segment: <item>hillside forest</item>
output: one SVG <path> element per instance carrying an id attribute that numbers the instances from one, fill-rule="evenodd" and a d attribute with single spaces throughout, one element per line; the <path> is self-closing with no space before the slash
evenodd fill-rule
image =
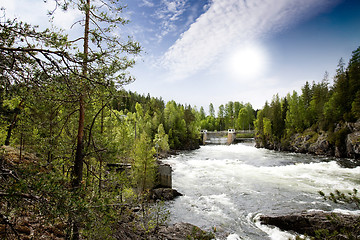
<path id="1" fill-rule="evenodd" d="M 353 51 L 349 63 L 346 65 L 343 59 L 340 58 L 334 78 L 334 85 L 330 85 L 330 76 L 326 71 L 323 78 L 319 83 L 314 82 L 311 84 L 307 82 L 302 88 L 300 93 L 294 91 L 281 98 L 277 95 L 274 96 L 270 103 L 266 102 L 262 110 L 258 112 L 255 122 L 256 135 L 257 146 L 274 149 L 304 152 L 308 152 L 312 144 L 319 143 L 325 145 L 320 153 L 328 155 L 334 155 L 338 157 L 347 157 L 358 158 L 360 153 L 357 145 L 359 142 L 359 137 L 355 132 L 359 131 L 360 105 L 360 47 Z"/>

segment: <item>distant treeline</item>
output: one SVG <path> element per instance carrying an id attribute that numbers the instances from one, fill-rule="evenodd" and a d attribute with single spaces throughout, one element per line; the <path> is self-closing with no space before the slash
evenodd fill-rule
<path id="1" fill-rule="evenodd" d="M 231 128 L 242 129 L 253 129 L 253 122 L 255 119 L 256 112 L 250 103 L 246 103 L 235 101 L 236 102 L 230 101 L 225 104 L 221 104 L 216 112 L 213 104 L 209 103 L 208 115 L 203 106 L 198 110 L 195 105 L 193 108 L 189 105 L 182 106 L 186 109 L 190 109 L 193 113 L 198 126 L 202 129 L 206 129 L 212 131 L 217 131 L 226 130 Z M 149 113 L 151 116 L 156 112 L 159 114 L 164 111 L 167 106 L 161 97 L 157 98 L 151 97 L 150 94 L 142 95 L 134 92 L 122 90 L 121 93 L 122 97 L 119 97 L 113 100 L 112 104 L 113 108 L 120 111 L 121 110 L 127 112 L 136 112 L 135 104 L 137 103 L 141 104 L 145 111 Z M 171 101 L 175 104 L 177 103 Z"/>

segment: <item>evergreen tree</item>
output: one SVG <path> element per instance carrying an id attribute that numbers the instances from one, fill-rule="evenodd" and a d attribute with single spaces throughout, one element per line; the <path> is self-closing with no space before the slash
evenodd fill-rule
<path id="1" fill-rule="evenodd" d="M 348 68 L 349 76 L 349 99 L 351 102 L 351 107 L 352 109 L 354 105 L 355 107 L 355 115 L 353 115 L 351 111 L 349 111 L 347 117 L 348 115 L 347 120 L 354 121 L 358 115 L 356 112 L 356 107 L 357 105 L 360 88 L 360 47 L 359 47 L 354 51 L 352 52 L 352 56 L 350 60 Z"/>
<path id="2" fill-rule="evenodd" d="M 200 110 L 200 121 L 205 119 L 206 117 L 205 111 L 203 107 L 201 107 Z"/>
<path id="3" fill-rule="evenodd" d="M 285 143 L 296 133 L 302 133 L 306 131 L 321 133 L 328 130 L 329 142 L 334 144 L 339 149 L 344 148 L 345 137 L 347 133 L 348 129 L 343 129 L 334 131 L 336 127 L 343 125 L 344 122 L 349 122 L 357 121 L 360 116 L 360 80 L 360 47 L 352 53 L 348 67 L 346 69 L 343 59 L 340 59 L 337 68 L 333 86 L 329 88 L 329 75 L 326 71 L 323 78 L 319 84 L 314 82 L 311 86 L 307 81 L 302 88 L 302 93 L 300 97 L 296 91 L 288 95 L 280 101 L 278 94 L 274 97 L 270 105 L 266 102 L 264 108 L 258 113 L 255 125 L 258 141 L 264 145 L 276 142 L 280 140 Z"/>
<path id="4" fill-rule="evenodd" d="M 221 131 L 225 129 L 225 124 L 224 120 L 225 112 L 225 108 L 223 104 L 222 103 L 219 107 L 218 112 L 218 117 L 217 121 L 219 126 L 219 130 Z"/>
<path id="5" fill-rule="evenodd" d="M 271 112 L 270 118 L 271 122 L 273 138 L 274 136 L 275 140 L 275 141 L 279 141 L 281 139 L 283 132 L 284 128 L 283 130 L 284 123 L 283 122 L 281 110 L 281 106 L 280 99 L 278 95 L 275 95 L 272 101 L 270 106 Z"/>
<path id="6" fill-rule="evenodd" d="M 352 104 L 352 114 L 356 117 L 354 118 L 360 119 L 360 90 L 356 93 L 355 98 Z"/>
<path id="7" fill-rule="evenodd" d="M 210 103 L 209 108 L 209 114 L 211 117 L 215 117 L 215 112 L 214 107 L 212 103 Z"/>
<path id="8" fill-rule="evenodd" d="M 282 118 L 281 126 L 283 130 L 282 129 L 282 133 L 283 137 L 286 133 L 285 130 L 286 132 L 286 119 L 287 113 L 289 109 L 289 105 L 287 99 L 287 97 L 284 97 L 281 102 L 281 120 Z"/>
<path id="9" fill-rule="evenodd" d="M 308 109 L 310 107 L 310 103 L 312 98 L 312 91 L 310 87 L 310 85 L 307 80 L 303 88 L 302 89 L 302 96 L 304 104 L 305 109 Z"/>

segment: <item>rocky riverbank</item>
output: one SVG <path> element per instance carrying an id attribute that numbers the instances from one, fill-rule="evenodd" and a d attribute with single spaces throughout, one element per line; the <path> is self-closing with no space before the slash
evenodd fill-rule
<path id="1" fill-rule="evenodd" d="M 255 138 L 257 148 L 265 148 L 273 150 L 287 151 L 301 153 L 306 153 L 318 155 L 334 156 L 341 158 L 347 158 L 360 159 L 360 119 L 355 123 L 346 123 L 338 124 L 333 132 L 327 132 L 321 131 L 319 132 L 308 129 L 301 133 L 295 134 L 288 139 L 277 142 L 268 139 L 265 143 L 259 139 Z"/>
<path id="2" fill-rule="evenodd" d="M 330 234 L 328 235 L 336 234 L 336 238 L 330 238 L 333 239 L 359 239 L 357 238 L 349 238 L 349 236 L 353 236 L 358 237 L 360 233 L 360 215 L 355 215 L 334 213 L 330 213 L 321 211 L 313 211 L 311 212 L 307 212 L 301 213 L 282 216 L 261 216 L 260 220 L 263 224 L 275 226 L 285 231 L 293 231 L 299 234 L 303 234 L 309 236 L 315 236 L 321 234 Z"/>
<path id="3" fill-rule="evenodd" d="M 35 206 L 52 203 L 53 199 L 44 197 L 34 190 L 30 192 L 20 192 L 8 191 L 1 189 L 0 194 L 1 199 L 0 204 L 0 239 L 58 239 L 56 240 L 68 239 L 67 232 L 67 221 L 50 215 L 44 216 L 44 212 L 49 214 L 48 209 L 40 209 L 44 211 L 39 213 L 39 207 L 33 207 Z M 145 228 L 141 219 L 141 208 L 136 205 L 132 206 L 124 204 L 123 207 L 118 208 L 125 213 L 121 217 L 121 219 L 109 223 L 109 233 L 104 233 L 104 236 L 114 239 L 128 240 L 141 239 L 167 239 L 171 240 L 190 239 L 212 239 L 213 235 L 189 223 L 178 223 L 171 225 L 159 223 L 155 228 Z M 21 181 L 27 184 L 31 184 L 31 181 L 25 173 L 31 168 L 42 165 L 38 174 L 50 172 L 49 167 L 33 154 L 22 152 L 20 157 L 20 153 L 19 149 L 8 146 L 1 146 L 0 151 L 0 184 L 4 188 L 12 178 L 17 183 Z M 148 204 L 151 204 L 158 200 L 172 200 L 182 194 L 171 188 L 157 188 L 150 191 Z M 125 166 L 120 166 L 115 164 L 110 167 L 122 169 Z M 83 224 L 87 224 L 85 220 Z"/>
<path id="4" fill-rule="evenodd" d="M 141 240 L 145 239 L 152 240 L 175 240 L 194 239 L 209 240 L 214 239 L 214 235 L 211 233 L 202 230 L 196 226 L 189 223 L 185 223 L 181 222 L 182 223 L 176 223 L 172 225 L 161 226 L 155 231 L 149 233 L 149 232 L 138 230 L 134 231 L 133 225 L 125 223 L 119 223 L 118 230 L 113 236 L 115 239 L 124 240 Z"/>

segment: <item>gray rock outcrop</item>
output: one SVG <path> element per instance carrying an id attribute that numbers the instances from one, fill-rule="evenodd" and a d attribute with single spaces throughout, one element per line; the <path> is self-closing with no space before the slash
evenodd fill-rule
<path id="1" fill-rule="evenodd" d="M 358 227 L 356 227 L 360 222 L 360 216 L 356 215 L 352 215 L 338 214 L 328 213 L 320 211 L 316 211 L 314 212 L 310 212 L 280 216 L 264 216 L 260 217 L 260 220 L 263 224 L 275 226 L 285 231 L 292 231 L 296 232 L 300 234 L 305 234 L 311 236 L 315 236 L 315 232 L 318 230 L 326 230 L 330 233 L 344 231 L 351 232 L 356 235 L 360 234 Z"/>
<path id="2" fill-rule="evenodd" d="M 323 132 L 325 131 L 316 132 L 309 129 L 306 130 L 302 133 L 296 133 L 285 141 L 272 143 L 271 139 L 267 139 L 255 138 L 256 144 L 255 146 L 261 148 L 265 148 L 273 150 L 289 151 L 299 153 L 308 153 L 317 155 L 334 156 L 340 158 L 345 158 L 360 159 L 360 119 L 354 123 L 338 123 L 333 132 Z"/>

